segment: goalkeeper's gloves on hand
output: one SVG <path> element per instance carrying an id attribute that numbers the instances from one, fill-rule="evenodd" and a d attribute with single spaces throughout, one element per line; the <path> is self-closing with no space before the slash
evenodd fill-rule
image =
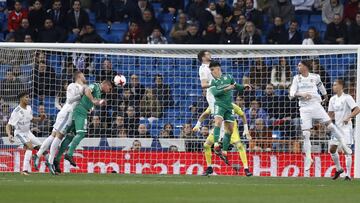
<path id="1" fill-rule="evenodd" d="M 244 127 L 243 136 L 247 137 L 246 138 L 246 139 L 251 140 L 252 139 L 249 132 L 248 125 L 249 124 L 245 124 Z"/>
<path id="2" fill-rule="evenodd" d="M 201 122 L 198 121 L 197 123 L 192 130 L 194 131 L 192 132 L 199 132 L 201 127 Z"/>

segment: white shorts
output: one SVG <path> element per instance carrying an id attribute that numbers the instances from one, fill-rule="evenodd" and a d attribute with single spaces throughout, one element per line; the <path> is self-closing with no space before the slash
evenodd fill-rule
<path id="1" fill-rule="evenodd" d="M 208 104 L 209 109 L 210 107 L 211 113 L 212 115 L 214 112 L 215 101 L 215 97 L 213 95 L 208 88 L 206 95 L 206 97 Z"/>
<path id="2" fill-rule="evenodd" d="M 40 140 L 36 137 L 35 136 L 31 131 L 25 133 L 23 132 L 17 132 L 15 131 L 14 133 L 15 137 L 18 141 L 19 142 L 24 145 L 25 145 L 25 144 L 30 142 L 31 143 L 35 146 L 40 146 L 42 144 Z"/>
<path id="3" fill-rule="evenodd" d="M 74 113 L 67 111 L 63 111 L 65 112 L 60 111 L 57 115 L 55 123 L 53 126 L 53 131 L 56 131 L 62 133 L 60 134 L 65 134 L 68 128 L 72 123 L 72 114 Z"/>
<path id="4" fill-rule="evenodd" d="M 347 124 L 349 125 L 338 126 L 338 129 L 342 131 L 344 135 L 343 140 L 344 138 L 344 144 L 348 145 L 352 145 L 354 142 L 353 131 L 352 124 Z M 329 145 L 334 145 L 338 146 L 340 144 L 339 142 L 333 134 L 332 133 L 331 138 L 329 141 Z"/>
<path id="5" fill-rule="evenodd" d="M 304 107 L 300 107 L 301 128 L 303 130 L 308 130 L 312 128 L 313 126 L 313 120 L 318 121 L 322 123 L 324 123 L 331 120 L 329 116 L 326 111 L 325 111 L 323 106 L 319 103 L 312 103 L 314 104 L 310 104 Z"/>

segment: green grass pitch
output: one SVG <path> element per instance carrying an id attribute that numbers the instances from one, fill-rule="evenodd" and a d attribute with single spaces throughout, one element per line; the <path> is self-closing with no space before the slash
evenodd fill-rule
<path id="1" fill-rule="evenodd" d="M 48 174 L 33 174 L 30 176 L 21 176 L 20 174 L 6 173 L 0 173 L 0 203 L 55 203 L 62 202 L 71 203 L 75 202 L 84 203 L 130 202 L 157 203 L 165 202 L 167 203 L 208 202 L 224 203 L 237 202 L 251 203 L 256 202 L 267 203 L 296 203 L 300 202 L 309 203 L 340 203 L 356 203 L 360 201 L 360 180 L 354 180 L 350 182 L 345 182 L 342 178 L 336 181 L 326 178 L 279 178 L 257 177 L 233 177 L 215 176 L 207 177 L 197 176 L 143 175 L 129 175 L 109 174 L 105 175 L 97 174 L 67 174 L 59 176 L 52 176 Z"/>

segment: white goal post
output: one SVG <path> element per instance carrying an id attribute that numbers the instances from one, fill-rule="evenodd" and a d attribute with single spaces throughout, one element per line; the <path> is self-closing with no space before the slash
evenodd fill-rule
<path id="1" fill-rule="evenodd" d="M 12 74 L 21 81 L 23 85 L 3 86 L 14 90 L 0 89 L 2 121 L 0 132 L 0 172 L 12 172 L 20 170 L 20 159 L 22 150 L 8 142 L 4 129 L 7 116 L 4 109 L 12 110 L 15 102 L 14 98 L 23 88 L 34 96 L 33 107 L 35 115 L 39 110 L 42 104 L 50 116 L 54 118 L 61 105 L 59 94 L 64 82 L 64 76 L 69 83 L 69 75 L 65 75 L 65 66 L 70 64 L 74 69 L 87 71 L 86 76 L 89 82 L 96 82 L 109 76 L 99 75 L 103 69 L 105 60 L 109 60 L 114 71 L 125 76 L 129 85 L 135 76 L 144 87 L 144 92 L 139 94 L 131 85 L 127 89 L 131 95 L 124 96 L 124 90 L 116 89 L 108 99 L 114 101 L 109 108 L 94 111 L 91 115 L 92 134 L 81 143 L 77 152 L 83 163 L 76 169 L 70 167 L 68 163 L 64 163 L 63 168 L 65 172 L 95 172 L 104 173 L 114 171 L 120 173 L 169 174 L 199 174 L 205 170 L 205 161 L 202 153 L 202 144 L 206 138 L 200 134 L 186 133 L 187 123 L 193 127 L 200 110 L 204 110 L 204 106 L 199 107 L 203 101 L 198 73 L 199 63 L 197 59 L 197 53 L 202 50 L 209 50 L 213 58 L 220 61 L 225 72 L 233 74 L 238 82 L 252 81 L 256 82 L 253 98 L 244 95 L 234 98 L 242 101 L 247 115 L 253 123 L 250 127 L 254 132 L 255 138 L 252 142 L 243 138 L 248 152 L 250 170 L 259 176 L 311 176 L 322 177 L 329 176 L 334 168 L 330 156 L 327 152 L 329 133 L 319 126 L 313 133 L 314 167 L 310 173 L 303 172 L 302 141 L 299 131 L 298 109 L 288 106 L 286 98 L 289 84 L 275 81 L 276 73 L 272 72 L 275 67 L 279 67 L 284 59 L 292 76 L 296 73 L 296 64 L 303 59 L 310 60 L 323 67 L 330 85 L 336 78 L 345 79 L 350 84 L 357 103 L 360 104 L 360 46 L 353 45 L 202 45 L 84 44 L 18 43 L 0 43 L 0 79 L 4 80 Z M 146 100 L 141 101 L 152 87 L 150 95 L 156 93 L 155 79 L 159 73 L 164 83 L 169 85 L 171 94 L 165 97 L 159 93 L 164 101 L 157 100 L 159 112 L 155 115 Z M 356 116 L 355 131 L 353 176 L 360 179 L 360 117 Z M 137 125 L 128 124 L 122 135 L 117 131 L 113 135 L 114 125 L 122 119 L 126 122 L 130 105 L 138 118 Z M 226 175 L 234 175 L 232 170 L 212 155 L 217 174 Z M 266 97 L 268 84 L 272 84 L 274 91 L 282 103 L 275 106 Z M 269 130 L 268 137 L 261 137 L 258 129 L 257 122 L 262 122 Z M 41 63 L 48 68 L 54 71 L 53 75 L 37 75 Z M 49 131 L 41 132 L 45 125 L 32 127 L 43 138 L 47 137 Z M 165 126 L 168 122 L 173 126 L 172 135 L 161 135 L 166 131 Z M 241 167 L 235 148 L 230 158 Z M 133 151 L 135 140 L 139 140 L 141 147 L 137 152 Z M 143 137 L 139 137 L 140 125 L 147 129 Z M 50 78 L 55 83 L 48 84 Z M 143 108 L 150 112 L 144 113 Z M 97 118 L 101 124 L 96 123 Z M 41 170 L 46 170 L 44 165 Z"/>

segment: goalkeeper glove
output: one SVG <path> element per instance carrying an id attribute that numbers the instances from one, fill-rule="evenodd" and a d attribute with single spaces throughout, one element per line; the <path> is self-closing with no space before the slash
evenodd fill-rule
<path id="1" fill-rule="evenodd" d="M 251 140 L 251 138 L 248 127 L 248 124 L 244 124 L 244 128 L 243 135 L 244 136 L 249 140 Z"/>
<path id="2" fill-rule="evenodd" d="M 191 129 L 195 132 L 199 132 L 201 127 L 201 122 L 197 121 L 197 123 L 193 129 Z"/>

